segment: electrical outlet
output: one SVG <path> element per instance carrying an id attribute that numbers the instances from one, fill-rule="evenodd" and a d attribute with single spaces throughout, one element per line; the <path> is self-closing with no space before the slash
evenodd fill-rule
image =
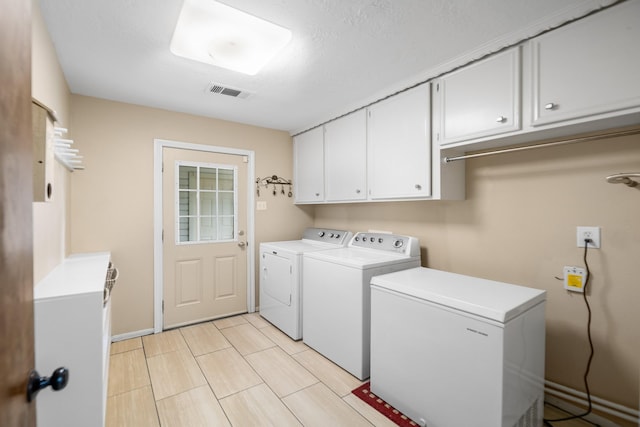
<path id="1" fill-rule="evenodd" d="M 577 247 L 585 247 L 585 239 L 591 239 L 588 245 L 588 248 L 600 248 L 601 244 L 600 233 L 600 227 L 582 226 L 577 226 Z"/>

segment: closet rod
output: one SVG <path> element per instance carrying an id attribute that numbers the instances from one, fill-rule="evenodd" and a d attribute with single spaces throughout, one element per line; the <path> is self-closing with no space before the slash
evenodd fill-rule
<path id="1" fill-rule="evenodd" d="M 640 133 L 640 129 L 634 129 L 630 130 L 612 132 L 608 133 L 582 137 L 532 145 L 497 150 L 451 157 L 443 157 L 443 163 L 449 163 L 455 161 L 490 156 L 500 154 L 522 151 L 533 149 L 550 147 L 580 142 L 592 141 L 607 138 L 619 137 L 638 134 Z"/>

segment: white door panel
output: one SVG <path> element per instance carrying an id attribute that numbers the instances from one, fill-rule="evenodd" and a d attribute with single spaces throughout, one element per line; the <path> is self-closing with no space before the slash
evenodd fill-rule
<path id="1" fill-rule="evenodd" d="M 163 152 L 163 226 L 164 234 L 163 243 L 164 329 L 240 313 L 247 311 L 247 252 L 245 238 L 247 208 L 245 195 L 247 171 L 243 156 L 164 147 Z"/>

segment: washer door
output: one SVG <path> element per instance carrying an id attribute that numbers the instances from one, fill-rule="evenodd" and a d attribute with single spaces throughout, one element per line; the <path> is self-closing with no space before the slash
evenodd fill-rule
<path id="1" fill-rule="evenodd" d="M 292 261 L 288 258 L 269 252 L 262 252 L 261 287 L 265 293 L 280 303 L 287 306 L 291 306 L 292 300 L 293 274 L 293 268 Z"/>

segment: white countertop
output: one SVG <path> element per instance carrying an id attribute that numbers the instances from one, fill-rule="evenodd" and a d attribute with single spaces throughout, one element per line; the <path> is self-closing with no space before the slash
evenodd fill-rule
<path id="1" fill-rule="evenodd" d="M 99 292 L 101 299 L 103 294 L 107 270 L 111 255 L 110 252 L 97 252 L 93 253 L 85 253 L 72 255 L 67 258 L 36 285 L 34 289 L 34 300 L 66 296 Z"/>

